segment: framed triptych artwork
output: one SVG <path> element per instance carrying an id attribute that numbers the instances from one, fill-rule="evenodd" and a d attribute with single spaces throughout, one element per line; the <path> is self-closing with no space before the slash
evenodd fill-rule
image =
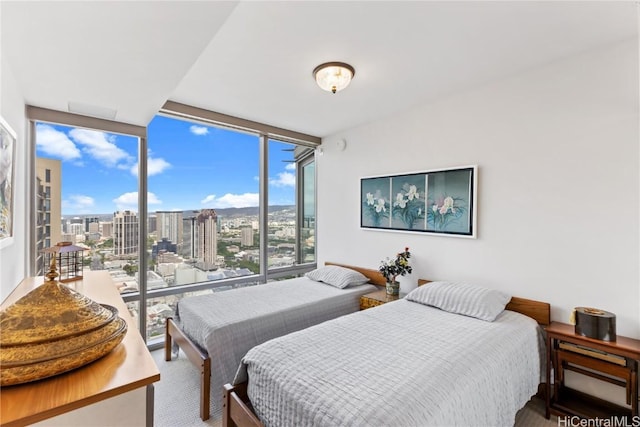
<path id="1" fill-rule="evenodd" d="M 476 205 L 475 198 L 477 190 L 477 166 L 462 167 L 434 170 L 397 175 L 378 176 L 362 178 L 360 199 L 361 211 L 360 224 L 362 228 L 371 229 L 392 230 L 427 233 L 441 235 L 476 238 Z"/>

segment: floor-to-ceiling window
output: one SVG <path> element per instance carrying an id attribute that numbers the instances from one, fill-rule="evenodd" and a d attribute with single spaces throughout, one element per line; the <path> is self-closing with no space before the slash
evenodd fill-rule
<path id="1" fill-rule="evenodd" d="M 297 262 L 296 251 L 296 162 L 294 156 L 295 145 L 275 140 L 269 140 L 268 160 L 269 174 L 268 196 L 269 200 L 267 237 L 268 243 L 268 258 L 270 267 L 280 267 L 293 265 Z"/>
<path id="2" fill-rule="evenodd" d="M 139 248 L 138 189 L 139 185 L 138 162 L 139 137 L 106 131 L 34 120 L 33 124 L 35 147 L 35 212 L 34 275 L 44 275 L 49 268 L 47 256 L 43 251 L 64 241 L 83 248 L 81 260 L 84 270 L 107 270 L 116 286 L 121 293 L 139 292 L 137 276 L 139 261 Z M 132 316 L 138 318 L 139 306 L 135 300 L 128 303 Z"/>
<path id="3" fill-rule="evenodd" d="M 45 267 L 41 250 L 61 242 L 70 242 L 75 245 L 85 247 L 84 256 L 85 263 L 93 269 L 135 271 L 138 250 L 136 224 L 138 178 L 137 173 L 137 158 L 138 143 L 137 138 L 100 131 L 47 123 L 37 122 L 35 126 L 37 194 L 37 223 L 36 274 L 43 275 Z"/>
<path id="4" fill-rule="evenodd" d="M 37 120 L 41 115 L 37 110 L 32 120 L 35 137 L 37 177 L 34 177 L 36 230 L 34 261 L 38 274 L 43 274 L 44 264 L 39 251 L 59 241 L 67 241 L 86 246 L 85 269 L 108 271 L 133 315 L 139 319 L 149 343 L 162 341 L 165 317 L 173 316 L 177 302 L 185 296 L 228 290 L 235 287 L 255 285 L 300 274 L 315 267 L 315 177 L 312 142 L 273 137 L 267 132 L 213 123 L 205 117 L 185 117 L 165 113 L 157 115 L 139 137 L 86 128 L 80 119 L 82 126 L 60 125 L 69 115 L 52 113 L 57 123 Z"/>
<path id="5" fill-rule="evenodd" d="M 299 236 L 298 243 L 299 262 L 303 263 L 316 261 L 315 225 L 316 211 L 316 196 L 315 159 L 312 152 L 308 149 L 298 149 L 299 159 L 297 163 L 299 171 L 297 175 L 297 180 L 299 185 L 298 196 L 298 219 L 297 224 Z"/>
<path id="6" fill-rule="evenodd" d="M 260 140 L 257 134 L 239 131 L 196 121 L 158 114 L 148 126 L 147 180 L 149 192 L 154 197 L 147 200 L 149 241 L 147 281 L 148 299 L 148 339 L 152 340 L 163 335 L 166 316 L 173 316 L 177 302 L 186 295 L 224 291 L 235 287 L 258 284 L 260 280 L 260 230 L 259 211 Z M 190 285 L 206 283 L 195 291 L 172 293 Z"/>
<path id="7" fill-rule="evenodd" d="M 149 192 L 148 209 L 147 333 L 150 342 L 163 336 L 166 317 L 174 316 L 176 305 L 185 296 L 229 290 L 236 287 L 251 286 L 299 274 L 313 267 L 315 259 L 300 260 L 297 254 L 298 239 L 297 157 L 295 151 L 304 151 L 308 162 L 313 159 L 313 149 L 288 142 L 266 138 L 255 132 L 228 127 L 193 118 L 187 119 L 166 114 L 156 116 L 148 127 L 147 179 Z M 295 268 L 306 263 L 305 269 Z"/>

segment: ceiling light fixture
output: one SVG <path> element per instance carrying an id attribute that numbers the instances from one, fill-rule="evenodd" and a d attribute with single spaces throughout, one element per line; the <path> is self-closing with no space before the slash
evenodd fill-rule
<path id="1" fill-rule="evenodd" d="M 320 65 L 315 68 L 313 72 L 313 75 L 317 83 L 323 90 L 335 93 L 347 87 L 355 75 L 355 71 L 353 67 L 345 63 L 339 62 L 329 62 Z"/>

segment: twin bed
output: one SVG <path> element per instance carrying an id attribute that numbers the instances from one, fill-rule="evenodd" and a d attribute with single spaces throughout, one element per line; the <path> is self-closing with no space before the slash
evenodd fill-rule
<path id="1" fill-rule="evenodd" d="M 403 299 L 358 312 L 360 296 L 384 285 L 384 279 L 377 270 L 331 264 L 305 277 L 181 300 L 176 311 L 177 320 L 167 320 L 165 359 L 171 360 L 172 344 L 177 344 L 200 370 L 201 384 L 200 415 L 203 420 L 209 419 L 211 407 L 217 416 L 221 409 L 224 426 L 256 426 L 469 425 L 513 425 L 516 413 L 538 390 L 547 354 L 540 326 L 550 323 L 550 304 L 505 295 L 499 292 L 462 284 L 435 282 L 418 288 Z M 346 286 L 345 268 L 361 277 Z M 331 268 L 341 269 L 337 279 L 326 275 Z M 361 285 L 363 279 L 373 284 Z M 210 390 L 215 390 L 210 404 Z"/>
<path id="2" fill-rule="evenodd" d="M 514 297 L 462 284 L 435 282 L 417 289 L 401 300 L 342 317 L 269 341 L 250 350 L 243 359 L 233 385 L 226 384 L 223 426 L 265 426 L 466 425 L 513 425 L 517 411 L 537 392 L 546 359 L 545 346 L 540 325 L 549 324 L 549 304 Z"/>
<path id="3" fill-rule="evenodd" d="M 377 285 L 384 285 L 384 277 L 376 270 L 327 263 L 325 267 L 310 272 L 307 276 L 206 295 L 185 298 L 178 303 L 176 310 L 176 319 L 167 319 L 165 342 L 165 360 L 170 361 L 174 350 L 180 347 L 191 362 L 198 367 L 200 374 L 200 417 L 206 421 L 212 413 L 217 416 L 222 409 L 224 384 L 232 381 L 243 356 L 253 347 L 271 339 L 321 323 L 328 320 L 358 311 L 360 296 L 378 289 Z"/>

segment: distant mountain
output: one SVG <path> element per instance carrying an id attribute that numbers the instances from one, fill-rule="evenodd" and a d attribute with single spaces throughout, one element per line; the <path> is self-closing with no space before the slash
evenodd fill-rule
<path id="1" fill-rule="evenodd" d="M 214 209 L 218 214 L 220 216 L 230 218 L 230 217 L 258 215 L 258 207 L 244 207 L 242 208 L 234 208 Z M 113 213 L 109 213 L 107 214 L 87 214 L 67 215 L 63 215 L 63 219 L 93 217 L 97 217 L 101 221 L 109 221 L 113 219 Z M 269 206 L 269 213 L 272 213 L 287 210 L 295 210 L 295 205 L 275 205 L 273 206 Z M 183 217 L 189 217 L 199 210 L 183 210 Z M 150 211 L 148 215 L 154 215 L 156 211 Z"/>
<path id="2" fill-rule="evenodd" d="M 258 207 L 245 207 L 241 208 L 232 208 L 214 209 L 219 216 L 228 218 L 232 217 L 241 216 L 247 216 L 258 215 Z M 273 206 L 269 206 L 268 212 L 271 213 L 287 210 L 295 210 L 295 205 L 275 205 Z M 194 215 L 197 210 L 187 210 L 183 212 L 184 217 Z"/>
<path id="3" fill-rule="evenodd" d="M 98 218 L 99 221 L 112 221 L 113 219 L 113 213 L 103 213 L 105 214 L 99 213 L 101 214 L 68 214 L 62 215 L 62 219 L 64 220 L 68 220 L 76 218 Z"/>

